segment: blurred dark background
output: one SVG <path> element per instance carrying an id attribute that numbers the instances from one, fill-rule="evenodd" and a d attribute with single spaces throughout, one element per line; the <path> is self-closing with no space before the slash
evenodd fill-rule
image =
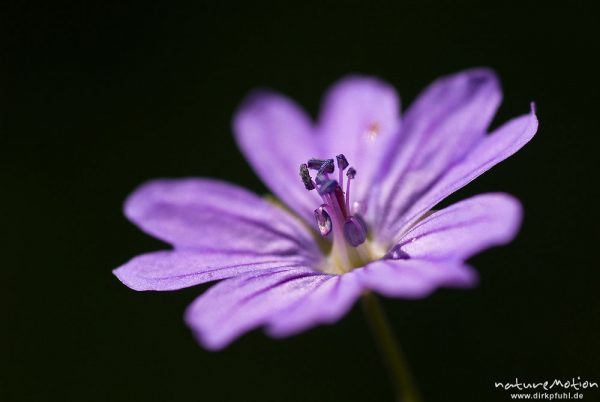
<path id="1" fill-rule="evenodd" d="M 346 73 L 359 72 L 381 76 L 399 89 L 405 107 L 435 77 L 480 64 L 494 68 L 502 79 L 505 97 L 495 125 L 527 110 L 532 99 L 537 103 L 541 127 L 536 137 L 522 151 L 452 197 L 450 202 L 483 191 L 507 191 L 522 199 L 526 213 L 523 229 L 513 245 L 484 253 L 471 260 L 481 273 L 481 285 L 475 290 L 442 290 L 420 301 L 384 300 L 387 312 L 411 362 L 426 401 L 507 401 L 508 393 L 494 389 L 494 381 L 583 378 L 600 382 L 598 224 L 596 209 L 598 181 L 598 91 L 591 78 L 597 75 L 597 15 L 588 2 L 569 2 L 559 7 L 540 3 L 398 1 L 386 4 L 282 4 L 273 8 L 242 3 L 82 1 L 15 2 L 1 13 L 2 34 L 0 99 L 2 259 L 0 276 L 0 401 L 392 401 L 392 391 L 359 307 L 334 326 L 322 327 L 283 341 L 272 340 L 255 330 L 221 353 L 208 353 L 196 344 L 182 320 L 183 309 L 207 286 L 166 293 L 138 293 L 124 287 L 110 272 L 136 254 L 165 247 L 128 223 L 121 213 L 122 201 L 137 184 L 154 177 L 211 176 L 234 182 L 260 193 L 267 192 L 235 147 L 229 126 L 233 112 L 246 93 L 255 86 L 270 86 L 296 99 L 315 115 L 323 90 Z M 587 391 L 585 400 L 600 400 L 600 391 Z"/>

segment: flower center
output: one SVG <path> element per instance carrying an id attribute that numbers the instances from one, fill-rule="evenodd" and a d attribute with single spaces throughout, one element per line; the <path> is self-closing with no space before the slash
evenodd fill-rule
<path id="1" fill-rule="evenodd" d="M 362 206 L 361 202 L 355 202 L 350 208 L 350 196 L 351 182 L 355 179 L 356 171 L 348 162 L 343 154 L 336 155 L 336 162 L 332 159 L 311 159 L 306 163 L 300 164 L 300 176 L 307 191 L 317 190 L 323 202 L 314 212 L 315 219 L 321 236 L 332 240 L 332 247 L 326 267 L 322 267 L 324 272 L 342 274 L 365 264 L 373 259 L 367 239 L 368 229 L 367 225 L 359 213 Z M 334 177 L 335 165 L 337 165 L 338 170 L 337 181 Z M 309 170 L 316 170 L 314 182 Z M 346 190 L 343 192 L 344 182 L 344 174 L 346 178 Z"/>

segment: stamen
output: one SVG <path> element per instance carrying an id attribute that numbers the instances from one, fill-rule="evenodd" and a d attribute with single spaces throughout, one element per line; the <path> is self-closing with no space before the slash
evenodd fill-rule
<path id="1" fill-rule="evenodd" d="M 339 175 L 338 173 L 339 178 L 338 179 L 340 185 L 343 189 L 344 184 L 343 173 L 343 171 L 349 164 L 346 158 L 343 154 L 340 154 L 336 156 L 336 157 L 338 169 Z"/>
<path id="2" fill-rule="evenodd" d="M 315 181 L 317 185 L 320 185 L 324 183 L 328 180 L 330 180 L 323 174 L 317 174 Z"/>
<path id="3" fill-rule="evenodd" d="M 326 204 L 322 204 L 321 206 L 314 211 L 314 214 L 321 236 L 325 237 L 331 232 L 332 226 L 332 222 L 330 217 L 326 209 Z"/>
<path id="4" fill-rule="evenodd" d="M 300 175 L 307 190 L 317 189 L 323 203 L 314 212 L 315 219 L 321 236 L 328 236 L 333 233 L 331 257 L 341 272 L 346 272 L 354 266 L 359 266 L 360 261 L 367 261 L 369 257 L 365 255 L 365 249 L 361 245 L 366 241 L 368 228 L 360 213 L 361 208 L 350 209 L 350 183 L 356 176 L 356 169 L 350 167 L 345 155 L 339 154 L 333 159 L 320 159 L 312 158 L 306 163 L 300 165 Z M 339 172 L 339 180 L 332 179 L 330 175 L 334 173 L 336 164 Z M 309 169 L 317 170 L 314 181 L 310 174 Z M 344 179 L 347 180 L 345 193 L 344 189 Z"/>
<path id="5" fill-rule="evenodd" d="M 326 174 L 333 173 L 335 168 L 334 166 L 333 159 L 328 159 L 323 162 L 318 171 L 319 174 Z"/>
<path id="6" fill-rule="evenodd" d="M 345 202 L 346 210 L 350 212 L 350 183 L 353 178 L 354 180 L 354 178 L 356 174 L 356 170 L 352 167 L 350 167 L 346 173 L 346 175 L 348 179 L 346 187 L 346 198 Z"/>
<path id="7" fill-rule="evenodd" d="M 352 167 L 350 167 L 346 173 L 346 175 L 349 179 L 353 179 L 354 178 L 356 174 L 356 170 Z"/>
<path id="8" fill-rule="evenodd" d="M 318 193 L 323 196 L 324 195 L 329 194 L 335 191 L 337 186 L 338 187 L 339 187 L 337 181 L 335 180 L 325 180 L 324 182 L 320 183 L 320 187 L 318 189 Z"/>
<path id="9" fill-rule="evenodd" d="M 364 221 L 360 217 L 356 216 L 352 216 L 344 223 L 344 234 L 347 241 L 354 247 L 356 247 L 363 243 L 366 239 L 367 231 L 367 227 Z"/>
<path id="10" fill-rule="evenodd" d="M 307 163 L 309 169 L 318 170 L 326 160 L 316 159 L 317 158 L 313 158 L 308 161 L 308 165 Z"/>
<path id="11" fill-rule="evenodd" d="M 344 196 L 344 192 L 340 186 L 337 186 L 334 193 L 336 198 L 337 204 L 341 206 L 341 211 L 343 215 L 344 218 L 346 218 L 350 215 L 349 212 L 348 208 L 345 208 Z"/>
<path id="12" fill-rule="evenodd" d="M 313 181 L 308 170 L 308 168 L 307 164 L 301 164 L 300 167 L 300 171 L 299 173 L 305 187 L 308 191 L 315 189 L 315 186 Z"/>
<path id="13" fill-rule="evenodd" d="M 343 170 L 347 167 L 348 167 L 349 164 L 346 158 L 343 154 L 340 154 L 336 156 L 336 157 L 338 169 Z"/>

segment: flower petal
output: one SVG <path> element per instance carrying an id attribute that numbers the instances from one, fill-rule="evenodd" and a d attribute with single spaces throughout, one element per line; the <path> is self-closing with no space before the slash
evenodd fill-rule
<path id="1" fill-rule="evenodd" d="M 320 254 L 310 233 L 298 220 L 274 205 L 239 187 L 219 181 L 204 179 L 181 179 L 179 180 L 157 180 L 144 184 L 129 197 L 125 205 L 125 213 L 129 219 L 150 234 L 172 244 L 179 249 L 189 249 L 273 255 L 302 255 L 308 260 L 317 260 Z"/>
<path id="2" fill-rule="evenodd" d="M 483 250 L 492 246 L 505 244 L 512 240 L 518 231 L 522 215 L 522 210 L 519 201 L 513 197 L 506 194 L 497 193 L 479 195 L 457 203 L 440 211 L 435 212 L 419 222 L 405 233 L 398 244 L 394 247 L 395 251 L 412 258 L 432 260 L 463 260 Z"/>
<path id="3" fill-rule="evenodd" d="M 483 138 L 469 153 L 466 157 L 451 167 L 429 190 L 413 203 L 403 216 L 378 233 L 379 238 L 390 239 L 396 237 L 404 231 L 425 213 L 446 197 L 467 184 L 495 165 L 512 155 L 525 145 L 536 134 L 538 123 L 533 106 L 531 112 L 527 115 L 520 116 L 506 123 L 491 134 Z"/>
<path id="4" fill-rule="evenodd" d="M 386 160 L 388 164 L 381 167 L 380 189 L 376 203 L 377 223 L 378 227 L 387 227 L 398 219 L 453 163 L 461 158 L 484 136 L 501 100 L 502 95 L 496 75 L 490 70 L 478 68 L 465 71 L 439 79 L 429 86 L 410 107 L 405 114 L 399 143 L 390 149 L 390 155 Z"/>
<path id="5" fill-rule="evenodd" d="M 354 200 L 365 200 L 375 174 L 379 168 L 380 162 L 390 145 L 395 142 L 400 126 L 400 101 L 395 89 L 387 83 L 373 77 L 349 76 L 337 82 L 330 88 L 325 96 L 321 109 L 318 128 L 325 145 L 325 154 L 317 156 L 324 158 L 333 158 L 340 153 L 344 154 L 349 162 L 358 172 L 357 178 L 352 185 L 352 192 Z"/>
<path id="6" fill-rule="evenodd" d="M 238 146 L 259 177 L 285 203 L 309 222 L 314 223 L 313 211 L 321 202 L 315 191 L 308 192 L 302 184 L 299 174 L 299 165 L 321 154 L 311 120 L 299 106 L 287 98 L 272 92 L 262 91 L 251 94 L 243 103 L 234 118 L 233 127 Z"/>
<path id="7" fill-rule="evenodd" d="M 223 253 L 208 251 L 186 250 L 178 250 L 174 251 L 160 251 L 137 256 L 112 272 L 127 286 L 135 290 L 155 290 L 160 291 L 180 289 L 212 281 L 251 273 L 257 271 L 277 268 L 284 269 L 301 267 L 305 262 L 301 257 L 295 256 L 266 255 L 243 253 Z"/>
<path id="8" fill-rule="evenodd" d="M 349 311 L 357 298 L 361 295 L 362 290 L 361 285 L 356 276 L 351 274 L 333 276 L 321 284 L 297 303 L 273 316 L 269 321 L 269 325 L 266 330 L 269 335 L 275 337 L 284 337 L 299 333 L 320 324 L 330 324 L 337 321 Z"/>
<path id="9" fill-rule="evenodd" d="M 477 273 L 469 267 L 458 262 L 446 261 L 428 261 L 416 259 L 396 260 L 385 259 L 373 262 L 365 267 L 356 269 L 347 275 L 355 275 L 365 289 L 370 289 L 389 297 L 407 298 L 409 299 L 426 297 L 438 287 L 471 287 L 477 283 Z"/>
<path id="10" fill-rule="evenodd" d="M 210 350 L 217 350 L 222 349 L 235 339 L 244 333 L 268 323 L 272 317 L 305 297 L 320 285 L 334 277 L 330 275 L 322 274 L 307 268 L 293 268 L 291 269 L 272 269 L 224 280 L 211 288 L 191 304 L 188 308 L 185 315 L 186 322 L 192 328 L 200 343 Z"/>

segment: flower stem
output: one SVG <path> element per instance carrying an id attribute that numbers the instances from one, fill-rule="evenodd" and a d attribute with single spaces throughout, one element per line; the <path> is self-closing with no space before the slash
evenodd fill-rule
<path id="1" fill-rule="evenodd" d="M 363 294 L 362 303 L 363 309 L 372 332 L 381 354 L 386 364 L 391 379 L 394 385 L 398 402 L 420 402 L 421 398 L 412 378 L 410 371 L 403 353 L 395 338 L 386 316 L 376 295 L 370 292 Z"/>

